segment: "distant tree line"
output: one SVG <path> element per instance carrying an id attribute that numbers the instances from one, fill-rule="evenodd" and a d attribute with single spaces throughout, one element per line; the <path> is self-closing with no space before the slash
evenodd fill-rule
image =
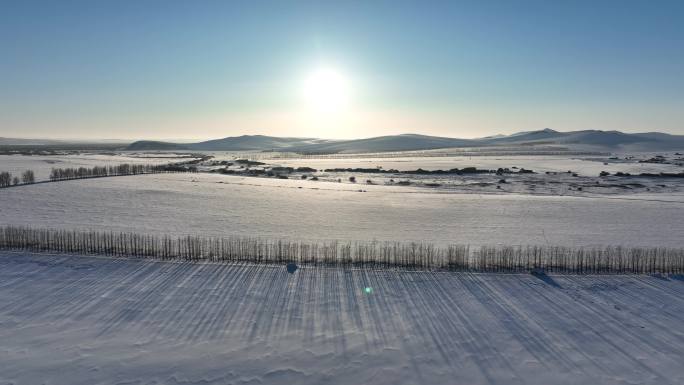
<path id="1" fill-rule="evenodd" d="M 657 173 L 648 173 L 632 174 L 624 172 L 616 172 L 613 176 L 620 177 L 630 177 L 635 176 L 639 177 L 662 178 L 684 178 L 684 172 L 676 173 L 669 173 L 665 172 Z M 599 175 L 600 177 L 604 177 L 611 176 L 610 172 L 605 171 L 601 171 Z"/>
<path id="2" fill-rule="evenodd" d="M 52 168 L 48 181 L 56 181 L 99 177 L 129 175 L 157 173 L 182 172 L 197 172 L 197 164 L 212 158 L 212 155 L 198 154 L 188 154 L 194 159 L 185 161 L 173 163 L 157 165 L 141 164 L 123 164 L 107 166 L 96 166 L 89 168 L 85 167 L 73 168 Z M 0 172 L 0 188 L 23 184 L 29 184 L 36 183 L 34 171 L 27 170 L 22 173 L 21 178 L 14 176 L 9 172 Z"/>
<path id="3" fill-rule="evenodd" d="M 73 168 L 52 168 L 49 178 L 53 181 L 99 177 L 129 175 L 174 172 L 189 172 L 196 171 L 196 167 L 188 167 L 178 164 L 155 165 L 143 164 L 121 164 L 109 166 L 96 166 L 89 168 L 85 167 Z"/>
<path id="4" fill-rule="evenodd" d="M 594 248 L 543 246 L 485 246 L 473 249 L 464 245 L 455 245 L 440 247 L 427 243 L 373 242 L 305 242 L 242 237 L 219 238 L 154 236 L 146 234 L 38 229 L 23 227 L 0 226 L 0 249 L 39 252 L 49 252 L 174 260 L 223 262 L 229 263 L 242 262 L 276 264 L 291 263 L 346 267 L 393 268 L 487 272 L 524 272 L 535 271 L 587 274 L 684 274 L 684 249 L 659 248 L 598 247 Z"/>
<path id="5" fill-rule="evenodd" d="M 196 172 L 197 170 L 193 164 L 183 163 L 175 163 L 173 164 L 157 165 L 135 164 L 122 164 L 111 166 L 96 166 L 89 168 L 84 167 L 74 168 L 52 168 L 49 177 L 49 181 L 57 181 L 98 177 L 130 175 L 158 173 L 183 172 Z M 26 170 L 20 176 L 14 176 L 9 172 L 0 172 L 0 188 L 14 186 L 22 184 L 31 184 L 36 183 L 35 175 L 33 170 Z"/>
<path id="6" fill-rule="evenodd" d="M 30 184 L 35 183 L 35 176 L 33 170 L 25 170 L 21 175 L 21 179 L 17 176 L 13 176 L 10 172 L 0 172 L 0 187 L 6 187 L 14 185 L 25 184 Z"/>
<path id="7" fill-rule="evenodd" d="M 499 175 L 508 174 L 534 174 L 534 171 L 522 168 L 517 171 L 513 171 L 508 168 L 498 168 L 497 170 L 483 169 L 479 169 L 475 167 L 466 167 L 461 169 L 454 168 L 447 170 L 427 170 L 421 169 L 400 171 L 396 169 L 368 168 L 331 168 L 323 170 L 326 172 L 347 172 L 362 173 L 395 174 L 438 175 L 442 175 L 455 174 L 459 175 L 470 174 L 495 174 Z"/>

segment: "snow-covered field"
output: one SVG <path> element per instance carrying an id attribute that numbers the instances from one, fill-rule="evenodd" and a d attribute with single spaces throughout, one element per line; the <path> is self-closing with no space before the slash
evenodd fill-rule
<path id="1" fill-rule="evenodd" d="M 341 158 L 334 156 L 299 156 L 292 154 L 246 153 L 229 153 L 211 152 L 212 158 L 198 167 L 203 171 L 246 173 L 247 168 L 270 171 L 271 177 L 283 173 L 293 178 L 314 176 L 320 180 L 348 183 L 353 176 L 359 184 L 409 185 L 462 193 L 517 193 L 521 194 L 586 196 L 591 195 L 616 195 L 650 193 L 684 193 L 684 179 L 676 174 L 684 175 L 684 159 L 679 152 L 649 153 L 574 155 L 570 153 L 559 155 L 489 155 L 467 156 L 457 155 L 443 156 L 408 156 L 402 153 L 391 153 L 383 157 L 371 157 L 365 154 L 347 155 Z M 256 159 L 265 164 L 249 165 L 235 163 L 229 166 L 221 164 L 245 158 Z M 462 169 L 475 168 L 480 171 L 459 174 L 454 172 L 431 174 L 425 171 Z M 305 169 L 300 171 L 283 171 L 285 167 Z M 662 172 L 671 176 L 659 176 Z"/>
<path id="2" fill-rule="evenodd" d="M 598 197 L 538 196 L 514 194 L 458 194 L 420 188 L 393 186 L 369 186 L 300 180 L 286 180 L 205 174 L 158 174 L 79 180 L 22 186 L 0 190 L 0 215 L 3 224 L 66 229 L 137 232 L 153 234 L 219 236 L 237 235 L 277 239 L 284 238 L 297 240 L 424 241 L 440 244 L 496 244 L 513 245 L 526 244 L 582 246 L 603 245 L 682 247 L 681 236 L 684 232 L 684 195 L 663 194 Z"/>
<path id="3" fill-rule="evenodd" d="M 85 153 L 80 154 L 58 155 L 0 155 L 0 172 L 6 171 L 18 176 L 23 172 L 27 170 L 33 170 L 37 181 L 49 179 L 50 172 L 52 168 L 77 168 L 82 167 L 91 168 L 95 166 L 113 166 L 124 163 L 133 164 L 163 164 L 188 160 L 188 158 L 181 158 L 177 154 L 169 153 L 161 153 L 157 154 L 145 153 L 123 153 L 119 154 Z"/>
<path id="4" fill-rule="evenodd" d="M 0 384 L 420 384 L 684 384 L 684 278 L 633 276 L 549 276 L 302 268 L 289 275 L 283 266 L 181 263 L 24 253 L 0 251 Z M 638 246 L 684 247 L 684 183 L 681 178 L 596 176 L 597 172 L 681 172 L 682 165 L 639 163 L 629 159 L 534 157 L 505 157 L 378 159 L 272 160 L 274 165 L 298 167 L 430 169 L 519 167 L 536 170 L 537 174 L 506 175 L 504 184 L 496 174 L 445 176 L 438 188 L 421 186 L 438 176 L 409 175 L 411 186 L 388 183 L 392 174 L 371 174 L 375 184 L 366 184 L 362 174 L 351 184 L 346 173 L 318 173 L 320 180 L 301 179 L 296 173 L 285 179 L 201 173 L 140 175 L 64 181 L 0 189 L 0 225 L 23 225 L 38 228 L 109 231 L 161 235 L 238 236 L 309 241 L 389 241 L 479 245 Z M 135 154 L 115 155 L 46 156 L 0 156 L 0 171 L 35 169 L 38 179 L 45 179 L 51 167 L 90 167 L 101 164 L 168 162 L 180 160 Z"/>
<path id="5" fill-rule="evenodd" d="M 401 171 L 415 170 L 420 168 L 426 170 L 448 170 L 454 168 L 460 168 L 473 167 L 485 169 L 492 169 L 517 167 L 536 171 L 540 173 L 548 172 L 564 172 L 571 171 L 583 176 L 598 176 L 601 171 L 606 171 L 611 173 L 622 172 L 635 174 L 644 173 L 675 172 L 684 171 L 681 165 L 669 164 L 640 163 L 636 160 L 626 161 L 624 155 L 617 159 L 609 159 L 613 156 L 570 156 L 566 155 L 548 156 L 504 156 L 470 156 L 385 158 L 363 158 L 365 157 L 338 159 L 325 158 L 275 159 L 262 161 L 272 164 L 295 167 L 310 167 L 318 169 L 335 168 L 372 168 L 395 169 Z M 652 154 L 639 156 L 648 159 Z M 673 159 L 680 157 L 670 154 Z"/>
<path id="6" fill-rule="evenodd" d="M 679 277 L 614 276 L 547 276 L 379 271 L 303 268 L 289 275 L 283 267 L 174 263 L 2 252 L 0 256 L 0 384 L 364 384 L 659 384 L 684 384 L 684 284 Z"/>

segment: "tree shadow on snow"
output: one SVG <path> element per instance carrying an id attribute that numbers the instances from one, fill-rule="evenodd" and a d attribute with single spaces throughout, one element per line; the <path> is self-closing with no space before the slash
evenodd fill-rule
<path id="1" fill-rule="evenodd" d="M 534 277 L 539 279 L 549 285 L 556 288 L 562 288 L 553 278 L 549 276 L 542 270 L 532 270 L 530 274 Z"/>

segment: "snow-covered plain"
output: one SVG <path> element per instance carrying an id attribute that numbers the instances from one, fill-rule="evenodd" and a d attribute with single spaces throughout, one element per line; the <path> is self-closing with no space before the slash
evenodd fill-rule
<path id="1" fill-rule="evenodd" d="M 385 157 L 370 157 L 366 154 L 349 155 L 339 158 L 335 156 L 299 156 L 292 154 L 249 153 L 210 152 L 213 158 L 200 165 L 199 169 L 205 171 L 220 171 L 225 168 L 238 173 L 245 171 L 245 164 L 229 166 L 220 165 L 222 160 L 228 162 L 246 158 L 258 160 L 266 164 L 249 167 L 267 170 L 272 167 L 284 167 L 313 169 L 318 171 L 297 171 L 289 175 L 294 178 L 316 176 L 319 180 L 347 182 L 352 176 L 361 184 L 401 184 L 462 193 L 513 193 L 543 195 L 570 195 L 574 196 L 635 194 L 646 193 L 684 193 L 684 178 L 676 177 L 643 176 L 639 174 L 684 174 L 684 159 L 680 153 L 654 153 L 574 155 L 570 153 L 555 155 L 489 155 L 467 156 L 456 155 L 444 156 L 422 156 L 418 154 L 391 153 Z M 416 170 L 441 170 L 474 168 L 482 170 L 509 169 L 500 175 L 493 173 L 469 173 L 461 175 L 454 173 L 430 174 Z M 338 169 L 353 169 L 378 170 L 374 172 L 340 171 Z M 614 176 L 618 173 L 631 175 Z M 608 172 L 611 176 L 601 175 Z"/>
<path id="2" fill-rule="evenodd" d="M 289 275 L 283 266 L 181 263 L 24 253 L 0 251 L 0 384 L 410 384 L 684 384 L 684 278 L 632 276 L 545 276 L 302 268 Z M 411 175 L 411 186 L 385 185 L 391 176 L 371 176 L 377 184 L 365 185 L 365 175 L 357 174 L 358 183 L 349 183 L 347 173 L 318 173 L 320 180 L 261 178 L 202 173 L 141 175 L 65 181 L 0 189 L 0 225 L 24 225 L 39 228 L 128 232 L 161 235 L 240 236 L 298 240 L 389 241 L 479 245 L 654 246 L 681 248 L 684 231 L 684 183 L 678 178 L 596 178 L 597 172 L 681 172 L 682 165 L 641 163 L 622 158 L 513 157 L 352 159 L 279 159 L 266 162 L 284 166 L 425 169 L 522 167 L 539 173 L 505 176 L 509 181 L 497 189 L 498 175 L 446 176 L 437 189 L 419 186 L 438 177 Z M 31 168 L 44 180 L 51 167 L 88 167 L 105 164 L 178 161 L 171 156 L 145 158 L 146 154 L 102 155 L 64 157 L 0 157 L 0 171 Z M 627 193 L 623 183 L 642 184 Z M 547 174 L 571 170 L 580 176 Z M 227 160 L 242 156 L 224 153 Z"/>
<path id="3" fill-rule="evenodd" d="M 490 245 L 496 244 L 513 245 L 527 244 L 581 246 L 605 245 L 682 247 L 681 236 L 684 232 L 684 195 L 663 194 L 598 197 L 542 196 L 512 194 L 459 194 L 413 187 L 352 184 L 230 176 L 211 174 L 159 174 L 80 180 L 22 186 L 0 190 L 0 215 L 3 224 L 67 229 L 135 232 L 162 235 L 242 236 L 313 241 L 317 240 L 386 241 L 424 241 L 442 245 L 449 244 Z"/>
<path id="4" fill-rule="evenodd" d="M 178 263 L 1 252 L 0 257 L 0 384 L 340 384 L 617 384 L 684 384 L 684 284 L 681 277 L 611 276 L 546 276 L 356 270 L 303 268 L 290 275 L 283 266 L 225 265 Z"/>
<path id="5" fill-rule="evenodd" d="M 601 171 L 613 173 L 619 172 L 636 174 L 643 173 L 678 172 L 684 171 L 683 167 L 677 164 L 638 163 L 638 159 L 649 159 L 654 154 L 642 154 L 636 159 L 628 161 L 624 159 L 625 155 L 621 155 L 619 159 L 610 159 L 614 156 L 574 156 L 570 155 L 542 156 L 537 155 L 497 156 L 469 156 L 384 158 L 366 158 L 362 157 L 338 159 L 330 158 L 302 158 L 261 160 L 270 164 L 295 167 L 310 167 L 318 169 L 335 168 L 372 168 L 395 169 L 401 171 L 415 170 L 420 168 L 426 170 L 448 170 L 454 168 L 474 167 L 484 169 L 492 169 L 517 167 L 536 171 L 540 173 L 548 172 L 564 172 L 571 171 L 583 176 L 598 176 Z M 673 158 L 680 158 L 679 156 L 668 154 Z"/>

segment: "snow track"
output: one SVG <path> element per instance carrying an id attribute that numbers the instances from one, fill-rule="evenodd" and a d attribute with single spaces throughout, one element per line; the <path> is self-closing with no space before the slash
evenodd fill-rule
<path id="1" fill-rule="evenodd" d="M 284 267 L 244 265 L 169 263 L 135 260 L 6 253 L 0 254 L 0 384 L 195 384 L 199 383 L 338 384 L 435 384 L 456 383 L 479 384 L 681 384 L 684 380 L 681 364 L 684 359 L 684 284 L 679 277 L 615 276 L 545 276 L 381 271 L 305 268 L 289 275 Z"/>

